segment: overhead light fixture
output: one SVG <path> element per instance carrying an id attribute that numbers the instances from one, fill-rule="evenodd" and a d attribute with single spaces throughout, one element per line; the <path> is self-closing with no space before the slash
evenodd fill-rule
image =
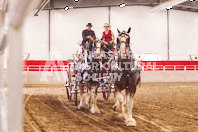
<path id="1" fill-rule="evenodd" d="M 79 2 L 79 0 L 74 0 L 75 2 Z"/>
<path id="2" fill-rule="evenodd" d="M 69 10 L 69 6 L 67 6 L 63 9 L 66 11 Z"/>
<path id="3" fill-rule="evenodd" d="M 167 9 L 168 10 L 172 9 L 173 7 L 172 6 L 168 6 Z"/>
<path id="4" fill-rule="evenodd" d="M 126 6 L 125 3 L 123 3 L 118 6 L 121 8 L 122 8 Z"/>
<path id="5" fill-rule="evenodd" d="M 188 0 L 170 0 L 165 2 L 164 2 L 158 5 L 153 7 L 152 9 L 151 7 L 151 12 L 157 12 L 162 10 L 167 9 L 167 7 L 173 6 L 172 7 L 179 4 L 183 3 L 187 1 L 190 1 Z"/>
<path id="6" fill-rule="evenodd" d="M 190 2 L 196 1 L 194 0 L 190 0 Z"/>

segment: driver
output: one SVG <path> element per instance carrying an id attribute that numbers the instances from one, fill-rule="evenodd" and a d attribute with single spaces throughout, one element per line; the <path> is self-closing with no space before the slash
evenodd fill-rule
<path id="1" fill-rule="evenodd" d="M 87 45 L 90 51 L 91 51 L 92 47 L 92 44 L 95 39 L 96 39 L 95 33 L 92 29 L 91 31 L 92 27 L 92 25 L 93 24 L 89 23 L 86 25 L 87 29 L 83 30 L 82 35 L 83 39 L 82 43 L 85 48 L 87 43 L 89 45 Z"/>

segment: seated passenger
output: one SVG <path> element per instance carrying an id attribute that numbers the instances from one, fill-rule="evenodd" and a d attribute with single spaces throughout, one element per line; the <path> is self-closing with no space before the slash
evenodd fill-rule
<path id="1" fill-rule="evenodd" d="M 105 22 L 104 27 L 105 31 L 103 32 L 102 37 L 102 42 L 106 45 L 105 52 L 108 52 L 110 49 L 112 51 L 115 38 L 115 37 L 114 33 L 110 30 L 111 28 L 110 24 L 106 23 Z"/>

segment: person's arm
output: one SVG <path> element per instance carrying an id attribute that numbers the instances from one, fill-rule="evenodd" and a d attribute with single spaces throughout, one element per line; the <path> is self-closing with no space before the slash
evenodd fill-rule
<path id="1" fill-rule="evenodd" d="M 112 43 L 115 41 L 115 36 L 113 32 L 111 30 L 112 37 L 112 41 L 109 42 Z"/>
<path id="2" fill-rule="evenodd" d="M 92 37 L 95 41 L 96 37 L 95 32 L 93 30 L 93 35 Z"/>

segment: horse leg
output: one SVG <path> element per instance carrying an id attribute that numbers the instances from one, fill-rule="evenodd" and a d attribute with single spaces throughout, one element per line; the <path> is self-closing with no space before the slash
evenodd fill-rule
<path id="1" fill-rule="evenodd" d="M 116 111 L 117 108 L 119 108 L 120 104 L 117 98 L 116 97 L 115 95 L 114 100 L 115 104 L 113 106 L 114 111 Z"/>
<path id="2" fill-rule="evenodd" d="M 93 103 L 92 101 L 92 106 L 90 110 L 92 114 L 93 113 L 100 113 L 100 111 L 97 106 L 97 90 L 99 86 L 98 84 L 97 87 L 96 85 L 94 91 L 95 89 L 95 91 L 93 95 L 93 101 L 92 99 Z"/>
<path id="3" fill-rule="evenodd" d="M 127 97 L 127 105 L 128 111 L 127 118 L 125 122 L 127 126 L 136 126 L 136 122 L 134 118 L 132 118 L 132 111 L 134 103 L 133 100 L 133 95 L 135 95 L 131 92 L 128 94 L 127 95 L 126 99 Z"/>
<path id="4" fill-rule="evenodd" d="M 126 89 L 125 94 L 125 98 L 123 104 L 125 107 L 127 104 L 128 99 L 129 101 L 129 94 L 128 89 Z"/>
<path id="5" fill-rule="evenodd" d="M 113 107 L 114 111 L 116 111 L 116 108 L 120 108 L 120 104 L 118 100 L 115 98 L 114 97 L 114 101 L 115 103 Z M 122 105 L 123 105 L 124 108 L 127 104 L 127 100 L 129 100 L 129 98 L 127 98 L 127 93 L 128 95 L 127 90 L 127 88 L 126 90 L 125 97 Z"/>
<path id="6" fill-rule="evenodd" d="M 116 97 L 120 105 L 120 108 L 121 112 L 118 116 L 118 117 L 122 117 L 126 119 L 125 109 L 123 104 L 124 100 L 123 96 L 122 95 L 118 90 L 116 93 Z"/>
<path id="7" fill-rule="evenodd" d="M 80 95 L 80 104 L 78 105 L 78 109 L 81 109 L 79 108 L 84 107 L 83 98 L 83 82 L 81 82 L 79 83 Z"/>
<path id="8" fill-rule="evenodd" d="M 89 107 L 90 96 L 92 99 L 91 95 L 92 95 L 91 87 L 91 83 L 90 82 L 86 82 L 87 90 L 88 90 L 87 95 L 84 102 L 87 107 L 88 105 L 88 109 Z"/>
<path id="9" fill-rule="evenodd" d="M 113 109 L 115 112 L 117 108 L 120 108 L 120 104 L 118 99 L 117 96 L 116 97 L 118 90 L 117 92 L 118 87 L 116 85 L 114 95 L 114 102 Z"/>
<path id="10" fill-rule="evenodd" d="M 119 108 L 120 105 L 116 95 L 117 92 L 115 87 L 114 98 L 114 102 L 113 109 L 115 112 L 117 108 Z"/>

